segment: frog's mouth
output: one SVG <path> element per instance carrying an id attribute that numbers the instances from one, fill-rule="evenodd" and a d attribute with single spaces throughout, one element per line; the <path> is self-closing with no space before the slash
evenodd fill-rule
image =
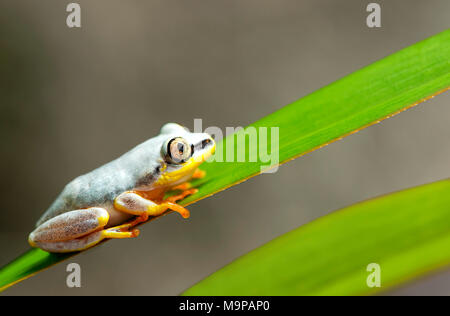
<path id="1" fill-rule="evenodd" d="M 214 154 L 216 147 L 215 141 L 211 138 L 207 138 L 198 143 L 193 146 L 194 154 L 187 161 L 182 164 L 174 166 L 168 166 L 163 172 L 155 183 L 156 186 L 167 186 L 176 184 L 181 183 L 188 180 L 199 166 L 207 159 Z"/>

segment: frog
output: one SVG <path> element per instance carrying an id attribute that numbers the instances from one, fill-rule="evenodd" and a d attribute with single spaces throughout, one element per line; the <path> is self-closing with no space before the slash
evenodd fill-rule
<path id="1" fill-rule="evenodd" d="M 177 202 L 199 190 L 192 187 L 191 180 L 204 177 L 206 173 L 198 167 L 214 153 L 216 144 L 212 136 L 206 133 L 191 132 L 185 127 L 176 123 L 168 123 L 162 126 L 159 135 L 149 139 L 112 161 L 69 182 L 37 222 L 35 229 L 28 235 L 28 241 L 31 246 L 52 253 L 65 253 L 82 251 L 92 247 L 104 240 L 111 239 L 134 238 L 140 234 L 136 226 L 166 212 L 175 211 L 185 218 L 189 218 L 190 214 L 188 210 Z"/>

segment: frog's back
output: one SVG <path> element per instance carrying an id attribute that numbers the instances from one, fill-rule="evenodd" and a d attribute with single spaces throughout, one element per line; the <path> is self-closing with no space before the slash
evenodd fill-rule
<path id="1" fill-rule="evenodd" d="M 122 192 L 134 189 L 137 183 L 141 183 L 144 178 L 148 185 L 154 178 L 155 170 L 159 165 L 157 156 L 151 148 L 155 146 L 159 146 L 160 141 L 151 139 L 142 144 L 113 161 L 102 166 L 88 173 L 76 178 L 66 185 L 63 190 L 35 225 L 39 226 L 44 222 L 56 216 L 70 211 L 92 207 L 101 207 L 113 201 Z"/>

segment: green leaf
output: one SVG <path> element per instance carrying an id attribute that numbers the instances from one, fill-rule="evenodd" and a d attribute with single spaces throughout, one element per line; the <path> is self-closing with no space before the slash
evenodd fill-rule
<path id="1" fill-rule="evenodd" d="M 279 161 L 283 163 L 308 153 L 412 107 L 449 88 L 450 84 L 450 29 L 425 40 L 415 44 L 349 75 L 273 113 L 250 125 L 246 129 L 265 127 L 279 127 Z M 201 188 L 200 193 L 186 198 L 187 203 L 217 192 L 260 173 L 261 165 L 268 165 L 259 161 L 253 163 L 225 162 L 204 164 L 203 168 L 209 176 L 199 181 Z M 249 156 L 265 149 L 258 146 L 250 146 L 247 141 L 244 149 Z M 217 145 L 217 152 L 227 152 L 223 142 Z M 267 148 L 272 148 L 271 140 L 268 136 Z M 237 142 L 234 141 L 234 153 L 238 150 Z"/>
<path id="2" fill-rule="evenodd" d="M 243 256 L 186 291 L 186 295 L 364 295 L 388 288 L 401 282 L 450 263 L 450 179 L 403 191 L 357 204 L 328 215 L 284 235 Z M 366 281 L 373 270 L 367 271 L 367 266 L 372 263 L 379 264 L 381 287 L 369 288 Z"/>
<path id="3" fill-rule="evenodd" d="M 272 142 L 270 138 L 261 146 L 250 144 L 226 143 L 236 137 L 231 135 L 217 145 L 217 152 L 229 153 L 232 147 L 237 155 L 237 149 L 244 150 L 248 158 L 261 152 L 279 153 L 279 163 L 283 163 L 312 151 L 413 106 L 449 88 L 450 84 L 450 31 L 447 30 L 434 36 L 400 51 L 343 78 L 269 115 L 247 127 L 245 131 L 251 133 L 254 127 L 259 137 L 260 127 L 279 127 L 279 142 Z M 262 162 L 260 158 L 254 162 L 233 162 L 224 162 L 205 163 L 202 168 L 208 172 L 206 177 L 193 183 L 200 189 L 198 193 L 189 197 L 180 203 L 185 206 L 245 180 L 260 173 L 262 166 L 277 165 L 276 159 L 272 159 L 268 162 Z M 0 270 L 0 290 L 5 288 L 45 267 L 63 260 L 68 256 L 52 255 L 42 256 L 41 252 L 32 251 L 19 258 Z"/>
<path id="4" fill-rule="evenodd" d="M 39 249 L 33 248 L 19 257 L 9 264 L 4 267 L 0 270 L 0 291 L 1 291 L 35 274 L 50 266 L 70 257 L 75 254 L 61 254 L 49 253 Z"/>

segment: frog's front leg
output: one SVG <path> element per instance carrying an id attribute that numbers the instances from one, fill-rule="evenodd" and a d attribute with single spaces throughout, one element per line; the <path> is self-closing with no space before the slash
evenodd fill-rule
<path id="1" fill-rule="evenodd" d="M 121 194 L 116 198 L 114 202 L 114 206 L 117 210 L 138 216 L 156 216 L 160 215 L 169 209 L 170 210 L 180 213 L 184 218 L 188 218 L 190 215 L 189 211 L 183 207 L 175 203 L 171 200 L 166 200 L 159 203 L 155 203 L 155 202 L 145 198 L 144 196 L 137 191 L 128 191 Z M 138 219 L 138 221 L 143 221 L 143 219 Z"/>
<path id="2" fill-rule="evenodd" d="M 194 179 L 200 179 L 204 177 L 205 177 L 206 173 L 206 171 L 202 170 L 198 168 L 197 168 L 193 174 L 192 177 Z"/>
<path id="3" fill-rule="evenodd" d="M 174 203 L 185 198 L 186 196 L 191 195 L 198 192 L 198 189 L 194 188 L 191 189 L 190 186 L 191 187 L 190 183 L 186 183 L 182 185 L 183 187 L 180 186 L 173 189 L 179 190 L 183 190 L 182 191 L 180 194 L 173 195 L 164 200 L 166 202 L 170 202 Z"/>
<path id="4" fill-rule="evenodd" d="M 183 199 L 187 196 L 198 192 L 198 189 L 192 188 L 192 186 L 190 182 L 185 182 L 171 188 L 171 191 L 175 191 L 178 190 L 183 191 L 179 194 L 171 196 L 164 201 L 172 202 L 175 202 Z M 203 178 L 206 174 L 206 172 L 197 168 L 193 174 L 192 177 L 194 179 L 199 179 Z"/>
<path id="5" fill-rule="evenodd" d="M 34 230 L 29 236 L 29 242 L 31 246 L 40 248 L 50 252 L 71 252 L 84 250 L 93 246 L 106 238 L 128 238 L 135 237 L 139 234 L 139 230 L 125 231 L 121 231 L 113 228 L 107 229 L 102 229 L 109 222 L 109 214 L 105 209 L 96 207 L 91 208 L 71 211 L 59 215 L 45 222 Z"/>

